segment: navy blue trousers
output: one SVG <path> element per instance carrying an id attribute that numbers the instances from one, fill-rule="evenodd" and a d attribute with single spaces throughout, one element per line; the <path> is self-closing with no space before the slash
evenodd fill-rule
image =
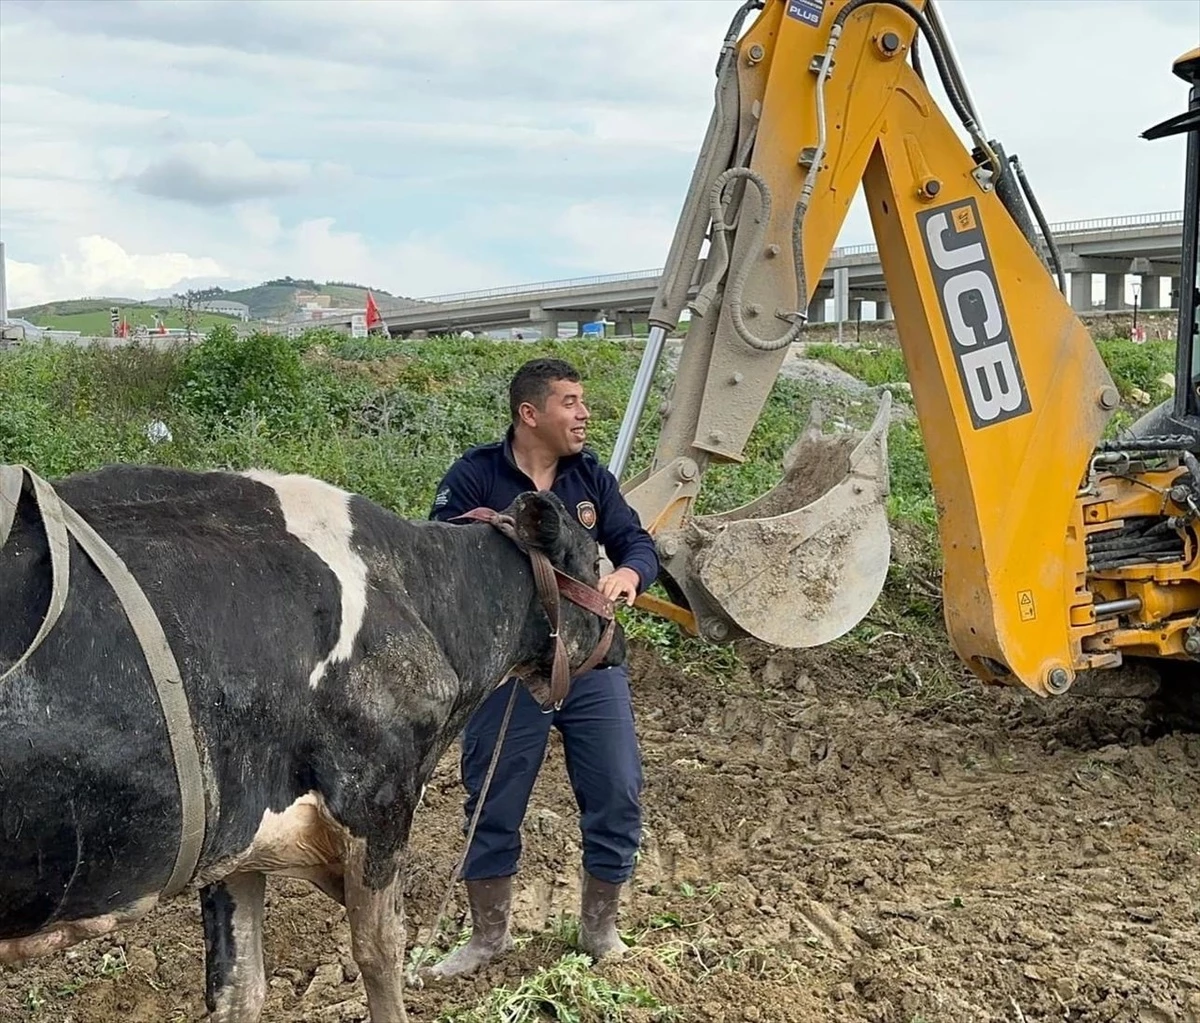
<path id="1" fill-rule="evenodd" d="M 506 680 L 470 719 L 463 735 L 461 766 L 463 783 L 468 793 L 465 808 L 467 824 L 474 812 L 513 685 L 519 690 L 500 756 L 463 872 L 464 881 L 515 875 L 522 847 L 520 831 L 532 789 L 543 761 L 551 727 L 557 727 L 562 735 L 567 771 L 580 812 L 584 868 L 599 880 L 620 884 L 631 876 L 641 836 L 642 765 L 635 732 L 629 674 L 624 666 L 591 670 L 575 679 L 560 710 L 544 713 L 518 679 Z"/>

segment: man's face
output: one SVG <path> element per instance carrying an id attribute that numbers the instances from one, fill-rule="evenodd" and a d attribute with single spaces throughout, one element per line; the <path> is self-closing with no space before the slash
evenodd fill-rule
<path id="1" fill-rule="evenodd" d="M 526 405 L 523 409 L 523 417 L 540 443 L 560 457 L 579 453 L 586 443 L 588 422 L 590 413 L 583 399 L 583 389 L 581 383 L 564 380 L 553 381 L 543 409 L 538 411 L 533 405 Z"/>

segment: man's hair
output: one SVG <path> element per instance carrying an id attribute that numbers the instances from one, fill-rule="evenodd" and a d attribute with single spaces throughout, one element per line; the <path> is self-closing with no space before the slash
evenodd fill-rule
<path id="1" fill-rule="evenodd" d="M 520 367 L 510 382 L 509 389 L 510 412 L 514 423 L 519 421 L 519 407 L 527 401 L 540 410 L 544 410 L 545 403 L 551 391 L 553 383 L 560 380 L 577 382 L 581 379 L 578 371 L 571 365 L 563 360 L 543 357 L 530 360 Z"/>

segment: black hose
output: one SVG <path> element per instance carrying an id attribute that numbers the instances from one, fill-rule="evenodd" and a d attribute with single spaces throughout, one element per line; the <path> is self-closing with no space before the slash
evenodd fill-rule
<path id="1" fill-rule="evenodd" d="M 919 34 L 913 40 L 910 51 L 913 70 L 924 84 L 926 82 L 925 77 L 921 63 L 919 48 Z"/>
<path id="2" fill-rule="evenodd" d="M 1030 206 L 1049 252 L 1052 265 L 1058 281 L 1060 292 L 1065 291 L 1065 277 L 1058 247 L 1018 157 L 1014 154 L 1010 157 L 1009 161 L 1015 172 L 1026 199 Z"/>
<path id="3" fill-rule="evenodd" d="M 747 16 L 754 10 L 761 10 L 765 5 L 764 0 L 747 0 L 735 14 L 727 31 L 718 59 L 716 73 L 719 78 L 722 65 L 727 56 L 734 48 L 741 31 L 742 26 Z"/>
<path id="4" fill-rule="evenodd" d="M 982 139 L 978 126 L 959 90 L 958 78 L 925 14 L 906 0 L 851 0 L 835 18 L 834 25 L 840 28 L 854 11 L 869 4 L 883 3 L 900 9 L 914 21 L 927 40 L 941 81 L 953 108 L 966 128 L 985 153 L 990 153 L 990 148 Z M 996 174 L 1000 174 L 1003 169 L 996 167 Z"/>
<path id="5" fill-rule="evenodd" d="M 1182 553 L 1166 556 L 1132 557 L 1123 557 L 1089 564 L 1088 568 L 1090 572 L 1106 571 L 1149 564 L 1166 564 L 1182 561 Z"/>
<path id="6" fill-rule="evenodd" d="M 1184 451 L 1191 451 L 1197 447 L 1197 439 L 1186 435 L 1161 435 L 1136 438 L 1104 440 L 1096 444 L 1095 451 L 1105 453 L 1121 453 L 1125 452 L 1144 454 L 1179 454 Z"/>
<path id="7" fill-rule="evenodd" d="M 1141 538 L 1131 538 L 1125 541 L 1113 541 L 1103 545 L 1099 544 L 1088 547 L 1088 553 L 1092 556 L 1125 554 L 1134 555 L 1174 552 L 1182 553 L 1183 544 L 1177 535 L 1167 538 L 1148 541 Z"/>

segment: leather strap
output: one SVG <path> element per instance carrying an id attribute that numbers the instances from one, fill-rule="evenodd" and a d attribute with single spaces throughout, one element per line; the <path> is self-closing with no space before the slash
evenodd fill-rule
<path id="1" fill-rule="evenodd" d="M 530 559 L 537 592 L 549 622 L 555 645 L 551 674 L 549 704 L 560 708 L 568 693 L 570 681 L 599 664 L 608 651 L 615 633 L 615 607 L 612 601 L 594 588 L 555 568 L 544 553 L 523 543 L 517 534 L 515 522 L 511 517 L 488 508 L 478 507 L 455 518 L 484 522 L 496 528 L 516 544 Z M 583 664 L 572 673 L 564 641 L 560 632 L 560 596 L 606 620 L 607 624 L 596 646 Z"/>
<path id="2" fill-rule="evenodd" d="M 172 751 L 181 800 L 181 835 L 175 863 L 162 895 L 169 897 L 185 888 L 198 863 L 207 825 L 205 795 L 197 742 L 180 672 L 162 626 L 140 585 L 119 556 L 77 512 L 61 500 L 50 485 L 25 465 L 0 465 L 0 548 L 6 541 L 26 475 L 30 480 L 49 541 L 52 567 L 52 593 L 50 605 L 37 636 L 19 660 L 0 676 L 1 683 L 17 670 L 37 648 L 59 618 L 67 596 L 69 573 L 68 531 L 112 587 L 140 643 L 160 701 Z"/>

